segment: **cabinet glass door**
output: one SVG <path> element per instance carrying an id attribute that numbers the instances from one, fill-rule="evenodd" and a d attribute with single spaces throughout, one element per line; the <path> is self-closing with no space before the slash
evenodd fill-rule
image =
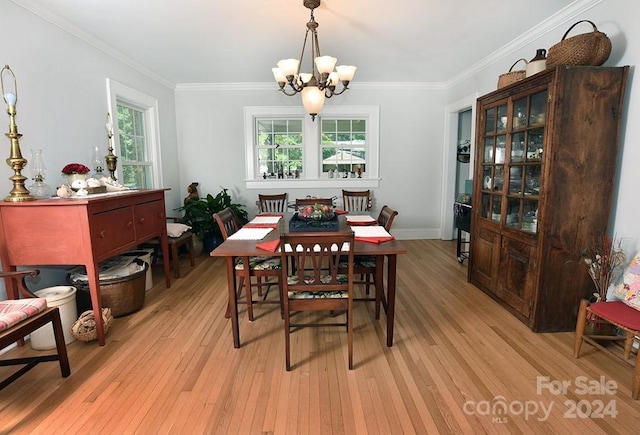
<path id="1" fill-rule="evenodd" d="M 485 110 L 485 133 L 483 139 L 483 148 L 481 180 L 482 184 L 481 211 L 480 216 L 501 223 L 503 198 L 505 186 L 505 163 L 507 159 L 508 124 L 508 108 L 507 103 Z"/>
<path id="2" fill-rule="evenodd" d="M 503 222 L 507 227 L 531 233 L 537 233 L 538 204 L 542 179 L 542 164 L 543 160 L 547 97 L 547 90 L 532 95 L 514 100 L 512 104 L 511 122 L 511 128 L 508 133 L 509 152 L 505 170 L 508 175 L 508 186 L 505 191 L 506 197 L 505 206 L 502 211 L 505 215 Z"/>

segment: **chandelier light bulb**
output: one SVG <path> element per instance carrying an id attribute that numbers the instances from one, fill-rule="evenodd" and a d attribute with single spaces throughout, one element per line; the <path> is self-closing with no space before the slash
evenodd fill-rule
<path id="1" fill-rule="evenodd" d="M 293 76 L 297 75 L 300 61 L 297 59 L 289 58 L 291 59 L 286 59 L 282 60 L 277 63 L 278 68 L 279 68 L 284 76 Z"/>
<path id="2" fill-rule="evenodd" d="M 5 100 L 8 105 L 15 105 L 17 99 L 15 94 L 11 93 L 12 92 L 7 92 L 4 97 L 5 97 Z"/>
<path id="3" fill-rule="evenodd" d="M 341 65 L 336 67 L 336 70 L 339 77 L 341 81 L 351 81 L 353 78 L 355 74 L 357 67 L 350 65 Z"/>
<path id="4" fill-rule="evenodd" d="M 287 80 L 285 75 L 282 72 L 280 68 L 276 67 L 274 67 L 273 69 L 272 67 L 272 72 L 277 83 L 286 83 Z"/>
<path id="5" fill-rule="evenodd" d="M 315 119 L 315 116 L 322 110 L 325 100 L 325 94 L 323 90 L 316 86 L 305 86 L 301 92 L 302 101 L 306 112 L 312 116 L 312 119 Z"/>

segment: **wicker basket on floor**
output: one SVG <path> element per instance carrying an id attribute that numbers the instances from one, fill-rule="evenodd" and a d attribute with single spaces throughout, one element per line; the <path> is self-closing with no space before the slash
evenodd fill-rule
<path id="1" fill-rule="evenodd" d="M 143 268 L 129 276 L 112 279 L 105 279 L 100 281 L 101 305 L 110 308 L 114 317 L 119 317 L 136 311 L 143 306 L 145 299 L 145 294 L 146 272 L 149 266 L 148 263 L 136 258 L 134 262 Z M 69 275 L 66 280 L 77 289 L 76 297 L 78 306 L 78 311 L 83 311 L 91 308 L 91 299 L 89 286 L 87 281 L 73 281 Z"/>
<path id="2" fill-rule="evenodd" d="M 94 314 L 92 310 L 89 310 L 82 313 L 77 321 L 71 326 L 71 333 L 74 338 L 81 341 L 87 342 L 98 339 L 97 338 L 96 324 Z M 105 334 L 109 331 L 114 319 L 110 308 L 102 308 L 102 314 Z"/>

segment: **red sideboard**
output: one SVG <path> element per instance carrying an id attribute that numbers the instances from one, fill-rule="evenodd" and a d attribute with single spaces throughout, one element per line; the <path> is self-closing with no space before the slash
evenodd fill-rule
<path id="1" fill-rule="evenodd" d="M 170 276 L 166 224 L 164 189 L 126 191 L 94 195 L 78 199 L 55 198 L 25 202 L 0 202 L 0 254 L 3 270 L 8 271 L 16 270 L 16 266 L 82 265 L 86 267 L 95 319 L 101 319 L 101 304 L 98 269 L 99 262 L 130 249 L 147 240 L 160 236 L 162 248 L 166 286 L 170 287 Z M 10 280 L 5 280 L 8 298 L 17 298 L 17 291 Z M 105 345 L 103 324 L 100 320 L 97 324 L 98 344 Z"/>

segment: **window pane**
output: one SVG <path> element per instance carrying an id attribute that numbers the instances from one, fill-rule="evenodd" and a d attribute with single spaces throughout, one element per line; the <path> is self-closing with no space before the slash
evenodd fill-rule
<path id="1" fill-rule="evenodd" d="M 258 172 L 255 176 L 266 178 L 293 178 L 297 172 L 298 177 L 303 171 L 302 162 L 303 151 L 302 119 L 256 119 L 257 144 Z"/>
<path id="2" fill-rule="evenodd" d="M 143 111 L 130 107 L 117 104 L 118 128 L 120 147 L 120 163 L 122 167 L 122 174 L 119 181 L 125 186 L 132 188 L 148 188 L 152 187 L 151 163 L 148 159 L 148 157 L 145 122 L 145 115 Z"/>
<path id="3" fill-rule="evenodd" d="M 131 188 L 148 188 L 145 186 L 151 186 L 151 167 L 146 165 L 145 166 L 137 165 L 125 165 L 123 164 L 121 180 L 118 180 L 125 186 Z"/>
<path id="4" fill-rule="evenodd" d="M 366 131 L 366 120 L 362 119 L 339 119 L 337 120 L 323 120 L 321 135 L 322 139 L 321 154 L 322 158 L 321 171 L 326 174 L 329 170 L 336 170 L 340 172 L 353 172 L 359 174 L 366 171 L 366 154 L 367 150 Z"/>

